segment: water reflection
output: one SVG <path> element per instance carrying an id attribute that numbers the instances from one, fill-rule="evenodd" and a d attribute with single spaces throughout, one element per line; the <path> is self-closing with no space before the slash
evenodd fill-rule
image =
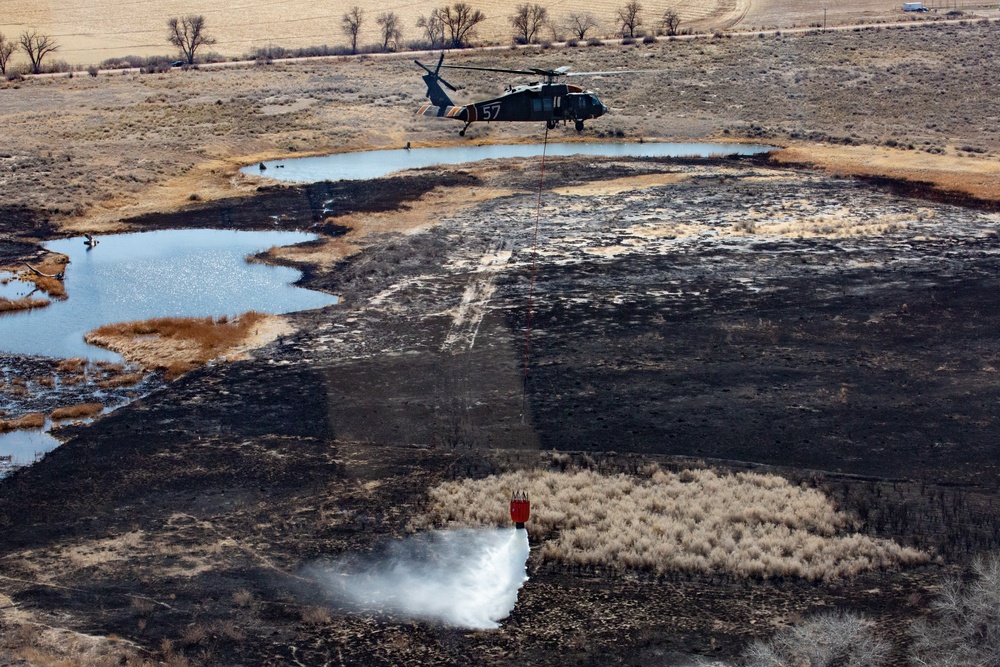
<path id="1" fill-rule="evenodd" d="M 445 164 L 455 164 L 489 159 L 540 157 L 542 150 L 542 144 L 520 144 L 512 145 L 454 146 L 450 147 L 368 151 L 264 162 L 265 170 L 256 165 L 243 168 L 242 173 L 265 175 L 269 178 L 291 182 L 308 182 L 369 179 L 380 177 L 395 171 Z M 650 142 L 646 143 L 556 143 L 547 145 L 546 154 L 550 156 L 587 155 L 618 157 L 707 157 L 715 155 L 751 155 L 774 150 L 771 146 L 724 143 L 681 143 Z"/>

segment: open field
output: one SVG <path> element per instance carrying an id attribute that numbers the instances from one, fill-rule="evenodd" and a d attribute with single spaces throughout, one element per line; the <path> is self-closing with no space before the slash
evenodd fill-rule
<path id="1" fill-rule="evenodd" d="M 192 14 L 204 15 L 216 44 L 205 49 L 229 58 L 251 53 L 254 49 L 272 46 L 291 48 L 325 45 L 344 48 L 350 44 L 341 29 L 341 16 L 351 5 L 320 7 L 302 0 L 274 4 L 260 0 L 246 0 L 237 7 L 220 0 L 204 0 L 195 4 L 173 0 L 158 2 L 143 0 L 126 5 L 67 0 L 42 4 L 25 0 L 8 0 L 0 12 L 0 33 L 14 38 L 28 28 L 53 36 L 61 47 L 52 58 L 76 65 L 96 64 L 114 57 L 170 54 L 175 51 L 166 41 L 166 24 L 169 18 Z M 924 15 L 903 14 L 896 0 L 849 1 L 832 4 L 814 0 L 648 0 L 642 3 L 642 29 L 651 33 L 667 8 L 675 10 L 682 18 L 681 29 L 710 33 L 716 30 L 752 30 L 821 25 L 825 15 L 829 25 L 929 18 Z M 429 0 L 413 3 L 381 3 L 357 0 L 364 13 L 359 45 L 381 44 L 376 18 L 381 12 L 395 12 L 402 20 L 402 42 L 424 39 L 416 21 L 444 4 Z M 600 25 L 587 36 L 621 37 L 616 13 L 625 0 L 595 0 L 579 8 L 548 0 L 538 3 L 547 8 L 556 30 L 545 29 L 541 38 L 556 41 L 572 36 L 564 26 L 571 13 L 590 12 Z M 508 18 L 514 7 L 473 0 L 468 4 L 483 11 L 488 19 L 479 25 L 477 43 L 510 44 L 513 32 Z M 927 6 L 941 6 L 941 13 L 958 5 L 971 11 L 988 7 L 988 3 L 931 3 Z"/>
<path id="2" fill-rule="evenodd" d="M 306 665 L 664 665 L 736 660 L 750 643 L 805 626 L 831 608 L 864 614 L 890 648 L 889 665 L 905 665 L 914 627 L 935 627 L 932 603 L 949 575 L 963 573 L 974 557 L 1000 549 L 997 352 L 1000 224 L 996 78 L 988 75 L 999 26 L 981 23 L 521 52 L 455 54 L 463 64 L 611 69 L 648 63 L 664 73 L 592 82 L 613 113 L 589 124 L 583 138 L 721 138 L 774 142 L 785 150 L 753 159 L 548 158 L 542 183 L 537 160 L 501 160 L 424 169 L 380 179 L 290 186 L 235 172 L 256 160 L 330 151 L 457 142 L 457 126 L 411 116 L 424 93 L 408 59 L 365 59 L 109 77 L 28 80 L 0 89 L 0 122 L 13 131 L 0 163 L 0 260 L 13 264 L 40 252 L 33 241 L 83 230 L 190 228 L 313 228 L 320 240 L 261 257 L 303 269 L 303 284 L 343 296 L 338 305 L 287 316 L 295 330 L 234 362 L 203 365 L 168 384 L 150 383 L 135 401 L 92 422 L 59 428 L 64 445 L 0 482 L 0 662 Z M 492 632 L 446 627 L 390 611 L 358 613 L 324 593 L 312 572 L 317 563 L 391 553 L 394 541 L 428 525 L 496 523 L 513 484 L 531 488 L 535 501 L 527 582 L 510 617 Z M 4 420 L 89 402 L 81 389 L 127 375 L 73 360 L 2 358 Z M 538 141 L 540 127 L 479 125 L 465 141 Z M 506 80 L 463 72 L 462 99 L 496 93 Z"/>
<path id="3" fill-rule="evenodd" d="M 27 81 L 0 89 L 0 120 L 9 131 L 0 163 L 0 184 L 6 192 L 3 224 L 20 236 L 37 236 L 54 231 L 104 231 L 123 228 L 122 219 L 185 207 L 197 210 L 198 202 L 254 193 L 256 185 L 234 175 L 236 168 L 265 158 L 405 145 L 431 145 L 457 141 L 457 125 L 412 117 L 425 92 L 410 58 L 247 67 L 233 70 Z M 996 172 L 1000 141 L 995 101 L 1000 95 L 991 63 L 998 23 L 839 32 L 773 37 L 664 42 L 647 46 L 582 48 L 534 53 L 454 54 L 452 63 L 549 67 L 568 62 L 581 71 L 641 66 L 663 70 L 629 77 L 606 77 L 589 82 L 612 109 L 612 114 L 593 123 L 583 138 L 611 136 L 677 139 L 729 136 L 788 145 L 826 143 L 823 152 L 808 150 L 804 159 L 832 167 L 857 165 L 858 150 L 843 146 L 875 146 L 897 166 L 920 160 L 919 180 L 939 181 L 949 190 L 971 173 L 988 183 Z M 451 79 L 465 87 L 455 98 L 462 101 L 498 94 L 507 79 L 468 71 Z M 469 140 L 481 142 L 537 139 L 536 127 L 475 125 Z M 559 129 L 554 139 L 575 138 L 575 132 Z"/>

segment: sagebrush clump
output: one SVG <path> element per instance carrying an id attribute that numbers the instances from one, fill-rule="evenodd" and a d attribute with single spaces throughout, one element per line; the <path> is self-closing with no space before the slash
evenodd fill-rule
<path id="1" fill-rule="evenodd" d="M 927 562 L 928 554 L 887 541 L 849 532 L 853 521 L 818 490 L 794 486 L 780 476 L 751 473 L 724 474 L 701 468 L 674 473 L 652 468 L 647 476 L 604 475 L 591 471 L 559 472 L 538 470 L 513 472 L 478 480 L 464 480 L 445 483 L 430 492 L 431 506 L 426 518 L 415 527 L 450 525 L 509 525 L 507 500 L 513 488 L 526 490 L 531 497 L 532 514 L 528 529 L 534 541 L 541 541 L 540 553 L 543 559 L 581 565 L 650 571 L 660 574 L 672 572 L 717 573 L 740 577 L 799 577 L 814 581 L 854 575 L 865 571 Z"/>

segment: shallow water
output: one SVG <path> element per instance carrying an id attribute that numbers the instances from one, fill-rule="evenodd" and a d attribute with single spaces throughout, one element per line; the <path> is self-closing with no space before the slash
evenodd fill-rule
<path id="1" fill-rule="evenodd" d="M 0 457 L 12 456 L 11 465 L 18 466 L 27 465 L 33 463 L 37 457 L 54 449 L 62 443 L 47 432 L 39 430 L 21 430 L 0 434 Z M 1 461 L 0 466 L 0 476 L 3 476 L 7 461 Z"/>
<path id="2" fill-rule="evenodd" d="M 455 164 L 497 158 L 540 157 L 543 144 L 520 144 L 516 145 L 483 145 L 368 151 L 264 162 L 267 171 L 260 170 L 258 165 L 245 166 L 241 171 L 247 174 L 256 174 L 283 181 L 304 183 L 321 181 L 354 180 L 377 178 L 396 171 L 445 164 Z M 722 143 L 678 143 L 651 142 L 647 143 L 552 143 L 547 146 L 546 154 L 550 156 L 587 155 L 618 157 L 707 157 L 717 155 L 750 155 L 774 150 L 771 146 Z"/>
<path id="3" fill-rule="evenodd" d="M 14 300 L 30 295 L 35 289 L 34 284 L 17 280 L 15 274 L 8 272 L 0 272 L 0 297 Z"/>
<path id="4" fill-rule="evenodd" d="M 288 245 L 311 240 L 316 236 L 298 232 L 247 232 L 224 230 L 171 230 L 103 236 L 96 247 L 89 251 L 80 237 L 46 243 L 47 249 L 69 255 L 71 262 L 66 270 L 67 299 L 33 311 L 0 316 L 0 349 L 7 352 L 63 358 L 79 357 L 120 361 L 118 354 L 85 344 L 83 334 L 104 324 L 169 316 L 207 316 L 236 315 L 250 310 L 278 314 L 323 307 L 337 302 L 335 296 L 292 286 L 302 273 L 294 269 L 246 262 L 247 256 L 277 245 Z"/>

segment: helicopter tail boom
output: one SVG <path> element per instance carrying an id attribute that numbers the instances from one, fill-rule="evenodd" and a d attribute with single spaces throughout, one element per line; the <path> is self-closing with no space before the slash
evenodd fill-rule
<path id="1" fill-rule="evenodd" d="M 417 115 L 434 117 L 451 118 L 468 122 L 469 118 L 469 108 L 465 106 L 425 104 L 417 110 Z"/>

